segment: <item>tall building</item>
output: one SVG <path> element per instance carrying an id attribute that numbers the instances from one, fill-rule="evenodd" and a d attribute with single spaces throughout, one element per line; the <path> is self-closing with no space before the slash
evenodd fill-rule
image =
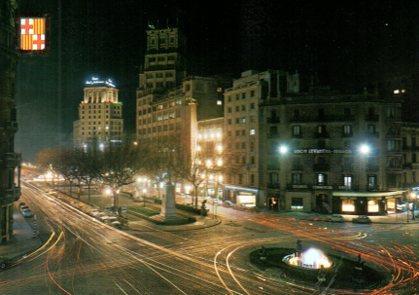
<path id="1" fill-rule="evenodd" d="M 94 143 L 99 144 L 99 147 L 103 147 L 111 142 L 119 141 L 122 139 L 123 131 L 122 104 L 118 99 L 118 90 L 111 79 L 103 80 L 97 77 L 92 77 L 92 79 L 85 82 L 84 93 L 83 99 L 79 106 L 79 120 L 75 121 L 73 131 L 75 145 L 84 146 Z"/>
<path id="2" fill-rule="evenodd" d="M 260 173 L 261 169 L 260 154 L 260 136 L 259 131 L 261 127 L 260 116 L 260 105 L 269 98 L 275 98 L 280 97 L 288 93 L 299 92 L 299 83 L 298 74 L 291 74 L 275 70 L 270 70 L 258 73 L 250 70 L 242 73 L 240 78 L 233 81 L 233 86 L 225 90 L 224 95 L 224 119 L 226 142 L 226 147 L 228 155 L 226 164 L 230 169 L 225 178 L 225 197 L 238 205 L 245 203 L 250 206 L 250 204 L 262 206 L 265 202 L 264 191 L 259 189 L 260 185 Z"/>
<path id="3" fill-rule="evenodd" d="M 402 124 L 402 140 L 403 162 L 403 175 L 402 179 L 403 187 L 408 188 L 415 188 L 419 187 L 419 156 L 418 158 L 419 150 L 419 123 L 408 122 Z"/>
<path id="4" fill-rule="evenodd" d="M 16 8 L 14 5 L 15 1 L 2 1 L 0 5 L 0 35 L 3 36 L 0 40 L 0 243 L 8 242 L 12 237 L 13 231 L 13 202 L 19 199 L 20 193 L 20 156 L 14 152 L 14 138 L 17 130 L 16 113 L 14 102 L 14 92 L 17 56 L 15 40 L 16 40 L 14 12 Z"/>
<path id="5" fill-rule="evenodd" d="M 178 28 L 163 28 L 155 29 L 154 27 L 150 27 L 146 32 L 147 36 L 146 54 L 145 54 L 143 71 L 139 76 L 139 92 L 143 93 L 146 91 L 154 91 L 158 90 L 163 91 L 168 88 L 174 87 L 180 84 L 180 83 L 185 76 L 185 62 L 183 54 L 184 46 L 185 41 L 181 32 Z"/>
<path id="6" fill-rule="evenodd" d="M 400 190 L 402 171 L 401 101 L 396 98 L 386 99 L 368 95 L 338 95 L 317 93 L 316 95 L 299 95 L 268 99 L 261 104 L 260 153 L 260 179 L 259 188 L 266 192 L 266 206 L 275 209 L 313 211 L 328 213 L 365 214 L 383 214 L 396 211 L 397 203 L 401 202 L 404 192 Z"/>
<path id="7" fill-rule="evenodd" d="M 198 121 L 223 116 L 223 102 L 222 93 L 225 82 L 221 79 L 210 77 L 186 76 L 185 61 L 183 54 L 185 44 L 183 36 L 178 28 L 154 28 L 147 29 L 147 48 L 144 63 L 144 70 L 139 76 L 139 87 L 137 91 L 136 120 L 136 136 L 139 143 L 152 139 L 161 138 L 174 135 L 178 136 L 190 160 L 197 142 Z"/>

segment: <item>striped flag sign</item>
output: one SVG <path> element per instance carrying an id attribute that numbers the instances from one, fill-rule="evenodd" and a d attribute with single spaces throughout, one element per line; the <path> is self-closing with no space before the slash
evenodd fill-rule
<path id="1" fill-rule="evenodd" d="M 26 17 L 24 18 L 20 18 L 20 50 L 27 51 L 41 51 L 45 49 L 46 39 L 46 18 L 38 18 Z"/>

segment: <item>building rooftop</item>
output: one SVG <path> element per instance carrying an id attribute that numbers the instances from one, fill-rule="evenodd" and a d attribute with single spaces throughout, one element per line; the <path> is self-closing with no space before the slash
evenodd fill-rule
<path id="1" fill-rule="evenodd" d="M 85 83 L 85 87 L 109 87 L 116 88 L 116 87 L 113 80 L 109 78 L 105 80 L 98 77 L 93 76 L 90 80 L 86 80 Z"/>

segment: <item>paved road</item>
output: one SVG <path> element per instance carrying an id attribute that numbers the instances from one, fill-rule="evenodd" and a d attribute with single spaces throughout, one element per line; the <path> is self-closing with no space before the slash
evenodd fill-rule
<path id="1" fill-rule="evenodd" d="M 316 244 L 323 248 L 355 255 L 361 252 L 365 260 L 380 265 L 393 273 L 393 280 L 383 288 L 369 293 L 376 294 L 392 294 L 411 289 L 418 277 L 417 225 L 361 225 L 322 223 L 313 223 L 261 213 L 250 213 L 224 208 L 217 212 L 225 219 L 221 225 L 203 230 L 171 233 L 153 229 L 144 224 L 143 229 L 134 236 L 109 227 L 78 211 L 29 183 L 24 183 L 22 199 L 30 205 L 38 215 L 43 228 L 51 228 L 54 233 L 43 249 L 19 262 L 15 267 L 0 273 L 0 294 L 7 294 L 282 294 L 320 294 L 321 290 L 312 287 L 287 284 L 251 266 L 248 262 L 247 255 L 252 249 L 265 245 L 276 245 L 294 247 L 296 238 L 303 239 L 303 244 Z M 322 293 L 347 294 L 352 292 L 343 290 L 327 290 Z"/>

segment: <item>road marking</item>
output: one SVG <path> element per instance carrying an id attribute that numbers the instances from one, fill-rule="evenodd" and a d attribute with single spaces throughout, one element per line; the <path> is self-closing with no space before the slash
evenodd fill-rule
<path id="1" fill-rule="evenodd" d="M 115 284 L 121 291 L 123 293 L 126 295 L 129 295 L 118 283 L 114 282 Z"/>
<path id="2" fill-rule="evenodd" d="M 233 253 L 244 246 L 245 245 L 243 245 L 234 249 L 233 251 L 229 252 L 226 258 L 226 265 L 228 270 L 230 274 L 233 279 L 237 284 L 246 294 L 250 295 L 250 294 L 243 286 L 240 282 L 235 276 L 232 270 L 231 269 L 229 261 L 229 260 Z"/>

